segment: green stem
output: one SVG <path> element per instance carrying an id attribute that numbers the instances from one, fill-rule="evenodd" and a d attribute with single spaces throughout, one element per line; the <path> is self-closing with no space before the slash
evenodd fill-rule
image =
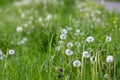
<path id="1" fill-rule="evenodd" d="M 93 76 L 92 80 L 95 80 L 94 73 L 95 75 L 94 70 L 94 61 L 93 63 L 93 68 L 92 69 L 93 73 L 92 78 Z"/>
<path id="2" fill-rule="evenodd" d="M 109 62 L 109 80 L 111 80 L 111 76 L 110 78 L 111 74 L 111 64 Z"/>
<path id="3" fill-rule="evenodd" d="M 96 70 L 95 68 L 96 72 L 95 70 L 96 74 L 96 78 L 98 79 L 98 71 L 97 73 L 98 69 L 97 71 L 98 65 L 98 60 L 97 49 L 96 52 L 96 59 L 95 63 L 97 64 L 95 66 Z"/>
<path id="4" fill-rule="evenodd" d="M 3 70 L 3 74 L 4 76 L 7 70 L 7 64 L 8 52 L 7 52 L 5 57 L 5 61 Z"/>
<path id="5" fill-rule="evenodd" d="M 116 80 L 116 73 L 115 70 L 116 72 L 116 67 L 115 58 L 114 60 L 114 80 Z"/>
<path id="6" fill-rule="evenodd" d="M 72 73 L 72 69 L 71 60 L 70 56 L 68 56 L 68 61 L 70 69 L 70 80 L 72 76 L 71 77 Z"/>
<path id="7" fill-rule="evenodd" d="M 82 56 L 82 65 L 81 65 L 81 80 L 85 80 L 83 79 L 83 75 L 84 75 L 84 57 Z M 85 48 L 85 44 L 83 45 L 83 53 Z M 82 55 L 84 55 L 82 54 Z"/>

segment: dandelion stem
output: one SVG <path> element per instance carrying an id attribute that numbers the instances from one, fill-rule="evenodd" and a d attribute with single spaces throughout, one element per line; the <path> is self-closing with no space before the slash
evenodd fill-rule
<path id="1" fill-rule="evenodd" d="M 111 74 L 111 63 L 109 63 L 109 80 L 111 80 L 111 76 L 110 78 Z"/>
<path id="2" fill-rule="evenodd" d="M 70 68 L 70 78 L 71 80 L 72 70 L 71 59 L 69 55 L 68 57 L 68 61 Z"/>
<path id="3" fill-rule="evenodd" d="M 78 79 L 80 79 L 80 70 L 81 69 L 77 68 L 78 74 Z"/>
<path id="4" fill-rule="evenodd" d="M 4 68 L 3 70 L 3 74 L 4 76 L 7 70 L 7 63 L 8 53 L 7 51 L 5 58 Z"/>
<path id="5" fill-rule="evenodd" d="M 97 71 L 98 65 L 98 60 L 97 49 L 96 52 L 96 72 L 95 70 L 96 74 L 96 78 L 98 79 L 98 71 L 97 73 L 98 69 Z"/>
<path id="6" fill-rule="evenodd" d="M 81 80 L 83 80 L 84 70 L 84 57 L 82 57 L 82 61 L 81 72 Z"/>
<path id="7" fill-rule="evenodd" d="M 115 74 L 116 68 L 115 69 L 116 65 L 115 60 L 114 59 L 114 80 L 116 80 L 116 72 Z"/>
<path id="8" fill-rule="evenodd" d="M 102 78 L 102 74 L 100 61 L 100 54 L 98 54 L 98 62 L 100 75 L 100 78 Z"/>
<path id="9" fill-rule="evenodd" d="M 107 54 L 108 56 L 109 47 L 109 43 L 107 43 Z"/>
<path id="10" fill-rule="evenodd" d="M 92 80 L 95 80 L 94 75 L 95 74 L 94 71 L 94 63 L 93 61 L 93 65 L 92 72 L 93 70 L 93 75 L 92 78 L 93 76 Z"/>
<path id="11" fill-rule="evenodd" d="M 84 57 L 82 55 L 82 60 L 81 71 L 81 80 L 83 80 L 84 70 Z M 83 46 L 83 52 L 85 48 L 85 43 Z"/>

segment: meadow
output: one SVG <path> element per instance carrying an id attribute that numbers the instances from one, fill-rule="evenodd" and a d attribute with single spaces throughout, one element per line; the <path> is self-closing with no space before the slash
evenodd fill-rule
<path id="1" fill-rule="evenodd" d="M 109 11 L 104 8 L 104 4 L 93 1 L 94 2 L 89 2 L 81 0 L 11 0 L 7 1 L 3 0 L 0 0 L 0 72 L 0 80 L 119 80 L 120 78 L 120 34 L 119 36 L 120 30 L 120 13 L 116 13 L 111 11 Z"/>

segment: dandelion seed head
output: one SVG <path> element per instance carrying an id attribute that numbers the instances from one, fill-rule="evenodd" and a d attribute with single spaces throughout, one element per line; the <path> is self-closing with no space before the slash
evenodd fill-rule
<path id="1" fill-rule="evenodd" d="M 73 54 L 73 51 L 69 50 L 71 49 L 66 49 L 65 54 L 68 55 L 68 56 Z"/>
<path id="2" fill-rule="evenodd" d="M 58 45 L 55 49 L 56 51 L 60 51 L 61 47 L 59 46 Z"/>
<path id="3" fill-rule="evenodd" d="M 73 66 L 76 67 L 80 67 L 81 66 L 81 62 L 78 60 L 74 60 L 73 62 Z"/>
<path id="4" fill-rule="evenodd" d="M 67 47 L 69 48 L 73 47 L 73 45 L 70 41 L 68 44 L 67 42 Z"/>
<path id="5" fill-rule="evenodd" d="M 88 51 L 84 51 L 83 54 L 84 59 L 85 58 L 89 58 L 90 57 L 90 53 L 89 55 Z"/>
<path id="6" fill-rule="evenodd" d="M 113 56 L 112 55 L 108 55 L 106 59 L 107 63 L 113 62 Z"/>
<path id="7" fill-rule="evenodd" d="M 66 39 L 66 34 L 61 34 L 60 37 L 60 39 Z"/>
<path id="8" fill-rule="evenodd" d="M 90 36 L 88 37 L 87 37 L 86 41 L 89 42 L 89 43 L 94 41 L 94 37 Z"/>
<path id="9" fill-rule="evenodd" d="M 104 74 L 104 78 L 109 78 L 108 74 Z"/>
<path id="10" fill-rule="evenodd" d="M 67 32 L 67 29 L 62 29 L 60 30 L 61 34 L 67 34 L 68 30 Z"/>
<path id="11" fill-rule="evenodd" d="M 91 62 L 95 62 L 96 61 L 96 57 L 94 56 L 93 55 L 90 59 Z"/>
<path id="12" fill-rule="evenodd" d="M 112 40 L 112 38 L 110 36 L 106 36 L 106 42 L 111 42 Z"/>
<path id="13" fill-rule="evenodd" d="M 19 25 L 16 29 L 17 32 L 22 32 L 23 30 L 24 29 L 20 26 Z"/>
<path id="14" fill-rule="evenodd" d="M 12 49 L 7 52 L 11 55 L 15 54 L 15 50 Z"/>
<path id="15" fill-rule="evenodd" d="M 75 35 L 79 35 L 80 34 L 80 30 L 78 28 L 75 33 Z"/>
<path id="16" fill-rule="evenodd" d="M 28 41 L 28 38 L 27 37 L 23 37 L 23 41 L 26 42 Z"/>

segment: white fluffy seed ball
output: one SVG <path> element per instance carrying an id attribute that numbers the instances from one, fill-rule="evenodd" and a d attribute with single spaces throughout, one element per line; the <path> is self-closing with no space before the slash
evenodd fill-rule
<path id="1" fill-rule="evenodd" d="M 89 58 L 90 57 L 90 53 L 89 55 L 88 51 L 84 51 L 83 54 L 84 59 L 85 58 Z"/>
<path id="2" fill-rule="evenodd" d="M 11 55 L 15 54 L 15 50 L 12 50 L 12 49 L 7 52 Z"/>
<path id="3" fill-rule="evenodd" d="M 23 30 L 24 29 L 20 26 L 16 28 L 17 33 L 18 32 L 22 32 Z"/>
<path id="4" fill-rule="evenodd" d="M 90 36 L 88 37 L 87 37 L 86 41 L 89 42 L 89 43 L 94 41 L 94 37 Z"/>
<path id="5" fill-rule="evenodd" d="M 68 55 L 68 56 L 73 54 L 73 51 L 69 50 L 71 49 L 66 49 L 65 54 Z"/>
<path id="6" fill-rule="evenodd" d="M 81 62 L 78 60 L 74 60 L 73 62 L 73 66 L 76 67 L 80 67 L 81 66 Z"/>
<path id="7" fill-rule="evenodd" d="M 60 39 L 66 39 L 66 34 L 61 34 L 60 37 Z"/>
<path id="8" fill-rule="evenodd" d="M 106 59 L 107 63 L 113 62 L 113 56 L 112 55 L 108 55 Z"/>

